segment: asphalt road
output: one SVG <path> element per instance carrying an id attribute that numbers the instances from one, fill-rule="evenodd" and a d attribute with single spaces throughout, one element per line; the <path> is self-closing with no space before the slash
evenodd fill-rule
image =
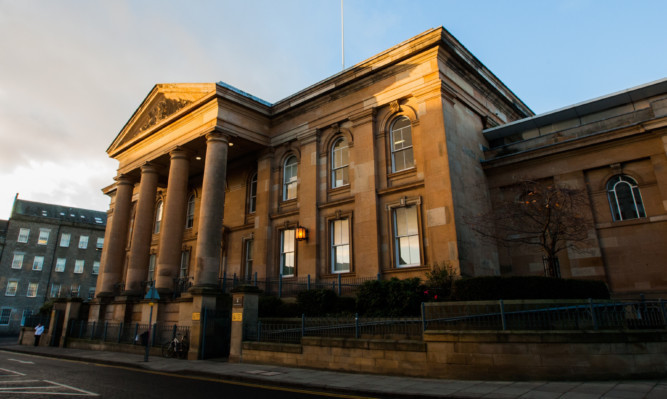
<path id="1" fill-rule="evenodd" d="M 207 399 L 224 398 L 268 398 L 275 399 L 288 398 L 292 399 L 307 398 L 360 398 L 355 396 L 323 392 L 314 392 L 288 388 L 263 386 L 253 384 L 225 381 L 213 378 L 186 376 L 76 361 L 57 359 L 0 351 L 0 399 L 18 398 L 22 399 L 65 398 L 78 398 L 133 399 L 203 398 Z"/>

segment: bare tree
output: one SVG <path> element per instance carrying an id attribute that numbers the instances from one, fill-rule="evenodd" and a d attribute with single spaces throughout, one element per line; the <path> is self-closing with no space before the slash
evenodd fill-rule
<path id="1" fill-rule="evenodd" d="M 515 197 L 497 202 L 494 210 L 467 220 L 475 232 L 504 246 L 522 245 L 541 248 L 545 261 L 545 275 L 552 277 L 560 277 L 557 254 L 569 247 L 575 247 L 587 238 L 591 223 L 584 211 L 587 207 L 587 198 L 585 190 L 557 186 L 553 184 L 525 181 L 516 185 Z"/>

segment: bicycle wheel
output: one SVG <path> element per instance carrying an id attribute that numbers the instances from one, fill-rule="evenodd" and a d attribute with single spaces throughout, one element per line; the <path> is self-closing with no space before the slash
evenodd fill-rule
<path id="1" fill-rule="evenodd" d="M 163 357 L 170 358 L 174 356 L 174 351 L 173 342 L 170 341 L 162 345 L 162 353 Z"/>

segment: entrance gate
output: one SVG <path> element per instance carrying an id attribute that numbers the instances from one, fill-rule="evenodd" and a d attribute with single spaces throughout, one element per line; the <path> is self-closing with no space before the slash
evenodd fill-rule
<path id="1" fill-rule="evenodd" d="M 202 313 L 202 326 L 203 330 L 202 337 L 202 342 L 201 359 L 220 358 L 227 358 L 229 355 L 231 331 L 231 316 L 229 310 L 214 310 L 205 308 Z"/>

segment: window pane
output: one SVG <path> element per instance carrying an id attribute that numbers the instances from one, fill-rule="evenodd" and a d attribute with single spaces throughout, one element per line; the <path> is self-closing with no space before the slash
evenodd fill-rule
<path id="1" fill-rule="evenodd" d="M 50 230 L 40 230 L 40 233 L 38 239 L 38 245 L 45 245 L 48 243 L 49 233 L 50 235 Z"/>
<path id="2" fill-rule="evenodd" d="M 93 264 L 92 270 L 92 274 L 97 275 L 99 272 L 100 262 L 98 261 L 94 261 Z"/>
<path id="3" fill-rule="evenodd" d="M 17 241 L 22 243 L 26 243 L 28 240 L 30 230 L 26 228 L 21 228 L 19 234 Z"/>
<path id="4" fill-rule="evenodd" d="M 70 242 L 70 237 L 72 236 L 68 233 L 64 233 L 61 235 L 60 246 L 63 247 L 68 247 Z"/>
<path id="5" fill-rule="evenodd" d="M 35 256 L 33 263 L 33 270 L 37 271 L 41 271 L 43 267 L 44 256 Z"/>
<path id="6" fill-rule="evenodd" d="M 86 249 L 88 244 L 88 241 L 89 237 L 84 235 L 83 234 L 80 238 L 78 248 L 82 249 Z"/>
<path id="7" fill-rule="evenodd" d="M 642 199 L 639 190 L 640 189 L 636 186 L 633 187 L 633 192 L 636 205 L 637 209 L 638 217 L 646 217 Z"/>
<path id="8" fill-rule="evenodd" d="M 22 267 L 22 263 L 24 258 L 24 254 L 14 254 L 12 264 L 12 268 L 15 269 L 21 269 Z"/>
<path id="9" fill-rule="evenodd" d="M 407 229 L 407 235 L 418 235 L 418 229 L 417 210 L 416 206 L 412 206 L 405 208 L 406 225 Z"/>
<path id="10" fill-rule="evenodd" d="M 64 272 L 66 263 L 66 259 L 64 258 L 58 258 L 56 264 L 55 271 L 58 272 Z"/>

